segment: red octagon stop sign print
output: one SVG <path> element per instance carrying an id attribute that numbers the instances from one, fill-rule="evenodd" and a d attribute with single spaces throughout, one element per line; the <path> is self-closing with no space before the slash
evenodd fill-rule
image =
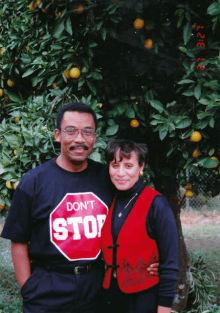
<path id="1" fill-rule="evenodd" d="M 91 192 L 86 193 L 75 193 L 67 194 L 57 206 L 50 214 L 50 237 L 51 241 L 56 247 L 69 261 L 82 260 L 91 260 L 96 259 L 100 252 L 101 229 L 105 221 L 108 212 L 108 208 L 103 201 Z"/>

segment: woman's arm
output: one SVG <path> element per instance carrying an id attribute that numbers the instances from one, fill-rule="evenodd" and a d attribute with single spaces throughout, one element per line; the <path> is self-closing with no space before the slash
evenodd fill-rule
<path id="1" fill-rule="evenodd" d="M 21 243 L 11 242 L 11 251 L 14 268 L 16 277 L 17 280 L 20 288 L 22 288 L 22 287 L 31 274 L 30 261 L 28 255 L 28 244 Z"/>
<path id="2" fill-rule="evenodd" d="M 160 306 L 158 306 L 158 308 L 157 313 L 170 313 L 171 312 L 171 308 Z"/>

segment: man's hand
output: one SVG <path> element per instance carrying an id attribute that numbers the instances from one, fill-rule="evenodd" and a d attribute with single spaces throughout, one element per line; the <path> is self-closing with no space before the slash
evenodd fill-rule
<path id="1" fill-rule="evenodd" d="M 153 265 L 152 263 L 148 269 L 150 275 L 155 276 L 159 276 L 159 263 L 153 263 Z"/>

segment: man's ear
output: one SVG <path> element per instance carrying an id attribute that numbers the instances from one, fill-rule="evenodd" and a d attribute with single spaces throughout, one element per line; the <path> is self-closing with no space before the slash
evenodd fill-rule
<path id="1" fill-rule="evenodd" d="M 54 130 L 54 135 L 57 142 L 61 142 L 61 134 L 59 130 L 57 129 Z"/>

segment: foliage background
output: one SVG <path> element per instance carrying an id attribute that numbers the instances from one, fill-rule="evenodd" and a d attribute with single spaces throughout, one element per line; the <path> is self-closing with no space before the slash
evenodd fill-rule
<path id="1" fill-rule="evenodd" d="M 0 98 L 1 108 L 0 143 L 1 165 L 0 195 L 1 213 L 5 215 L 14 192 L 13 184 L 20 179 L 25 172 L 59 154 L 59 146 L 54 142 L 53 133 L 57 111 L 64 105 L 72 101 L 82 101 L 92 106 L 99 118 L 98 137 L 94 151 L 90 157 L 101 162 L 107 141 L 116 137 L 130 139 L 147 143 L 149 147 L 149 156 L 144 178 L 146 183 L 151 183 L 168 198 L 174 211 L 175 219 L 179 220 L 180 207 L 178 190 L 180 185 L 191 183 L 193 192 L 197 194 L 202 186 L 203 190 L 216 197 L 220 192 L 220 170 L 212 156 L 219 158 L 220 150 L 220 102 L 219 70 L 220 66 L 219 39 L 220 0 L 216 1 L 154 0 L 116 0 L 103 1 L 51 0 L 34 1 L 26 0 L 0 0 L 0 53 L 1 89 L 5 92 Z M 63 72 L 75 67 L 80 68 L 81 77 L 67 79 Z M 195 130 L 201 132 L 202 138 L 199 142 L 190 142 L 190 136 Z M 136 18 L 144 19 L 144 28 L 136 29 L 133 24 Z M 193 158 L 192 154 L 195 149 L 200 149 L 200 156 Z M 152 46 L 145 47 L 147 38 L 152 40 Z M 7 83 L 9 79 L 16 84 L 10 87 Z M 10 181 L 12 188 L 6 188 L 6 181 Z M 181 224 L 176 223 L 181 237 Z M 180 296 L 177 302 L 181 302 L 185 296 Z M 188 259 L 184 253 L 185 265 Z M 180 240 L 180 246 L 184 248 L 184 244 Z"/>

